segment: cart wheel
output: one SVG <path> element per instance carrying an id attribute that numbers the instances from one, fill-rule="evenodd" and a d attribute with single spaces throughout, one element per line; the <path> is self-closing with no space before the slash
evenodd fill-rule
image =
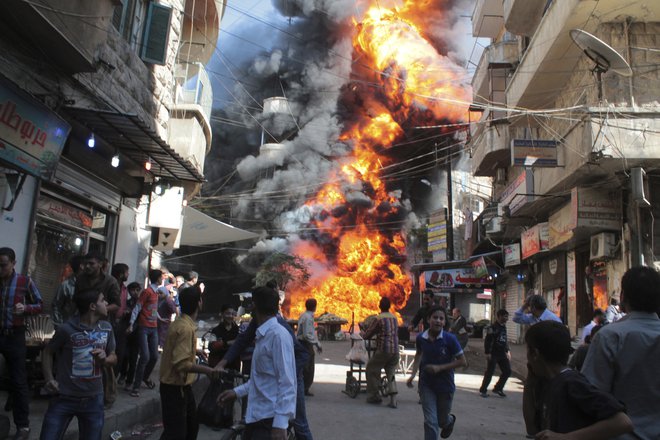
<path id="1" fill-rule="evenodd" d="M 387 376 L 382 376 L 380 381 L 379 390 L 380 393 L 382 397 L 387 397 L 388 395 L 389 380 L 388 380 Z"/>
<path id="2" fill-rule="evenodd" d="M 346 380 L 346 394 L 350 396 L 352 398 L 356 398 L 360 390 L 360 385 L 358 381 L 355 377 L 351 376 L 349 376 Z"/>

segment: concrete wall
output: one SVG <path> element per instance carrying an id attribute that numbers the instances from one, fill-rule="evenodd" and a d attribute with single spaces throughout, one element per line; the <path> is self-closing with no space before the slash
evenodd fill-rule
<path id="1" fill-rule="evenodd" d="M 17 260 L 15 266 L 16 272 L 24 272 L 27 264 L 27 240 L 32 226 L 30 222 L 33 205 L 34 196 L 37 188 L 37 182 L 35 178 L 28 176 L 18 197 L 12 211 L 0 211 L 0 247 L 11 247 L 15 251 Z M 0 173 L 0 202 L 4 200 L 1 206 L 6 206 L 10 203 L 11 195 Z"/>

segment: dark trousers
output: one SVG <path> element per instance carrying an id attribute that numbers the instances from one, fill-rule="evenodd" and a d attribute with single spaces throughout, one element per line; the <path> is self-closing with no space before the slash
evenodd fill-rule
<path id="1" fill-rule="evenodd" d="M 199 425 L 195 400 L 191 386 L 179 386 L 160 383 L 160 392 L 163 426 L 164 430 L 160 438 L 162 440 L 196 440 L 198 433 Z"/>
<path id="2" fill-rule="evenodd" d="M 313 383 L 314 379 L 315 369 L 315 353 L 314 346 L 312 343 L 305 341 L 300 341 L 306 349 L 308 353 L 308 360 L 303 370 L 304 392 L 308 392 Z"/>
<path id="3" fill-rule="evenodd" d="M 124 351 L 121 355 L 121 359 L 117 353 L 118 359 L 118 363 L 119 369 L 118 374 L 124 378 L 126 384 L 130 386 L 133 382 L 139 353 L 139 341 L 137 332 L 134 332 L 126 336 Z"/>
<path id="4" fill-rule="evenodd" d="M 272 428 L 273 418 L 268 418 L 252 423 L 246 425 L 246 429 L 242 440 L 271 440 L 271 434 Z"/>
<path id="5" fill-rule="evenodd" d="M 29 426 L 29 391 L 27 379 L 26 364 L 26 354 L 25 333 L 25 329 L 10 330 L 8 334 L 0 334 L 0 352 L 5 358 L 9 372 L 10 384 L 10 394 L 13 399 L 13 416 L 15 425 L 20 428 Z"/>
<path id="6" fill-rule="evenodd" d="M 505 356 L 491 356 L 490 360 L 488 361 L 480 391 L 486 393 L 497 364 L 501 370 L 501 374 L 498 381 L 492 389 L 502 391 L 506 382 L 511 374 L 511 368 L 509 359 Z"/>
<path id="7" fill-rule="evenodd" d="M 305 399 L 304 392 L 304 380 L 300 372 L 297 377 L 297 387 L 296 410 L 296 415 L 293 421 L 293 425 L 296 437 L 297 440 L 313 440 L 312 434 L 310 430 L 306 415 Z"/>
<path id="8" fill-rule="evenodd" d="M 149 380 L 151 374 L 158 360 L 158 350 L 157 327 L 140 327 L 138 329 L 139 352 L 140 356 L 133 383 L 133 389 L 138 390 L 143 380 Z"/>

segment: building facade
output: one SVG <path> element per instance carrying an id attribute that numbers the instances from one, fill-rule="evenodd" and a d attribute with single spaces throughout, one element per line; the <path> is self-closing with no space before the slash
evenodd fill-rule
<path id="1" fill-rule="evenodd" d="M 11 0 L 0 3 L 0 90 L 2 94 L 0 114 L 0 186 L 2 246 L 10 246 L 17 251 L 17 269 L 34 277 L 43 295 L 46 312 L 59 283 L 68 275 L 67 262 L 72 255 L 96 252 L 108 259 L 109 264 L 128 263 L 131 273 L 129 281 L 143 282 L 152 259 L 157 260 L 157 250 L 171 250 L 179 243 L 184 204 L 198 191 L 203 179 L 204 159 L 211 146 L 210 115 L 213 95 L 205 66 L 215 49 L 225 2 L 221 0 L 116 0 L 82 1 L 38 0 L 30 2 Z"/>
<path id="2" fill-rule="evenodd" d="M 481 119 L 471 127 L 469 147 L 473 154 L 473 174 L 493 178 L 492 204 L 476 219 L 477 241 L 495 242 L 505 253 L 504 272 L 498 281 L 493 309 L 505 307 L 512 313 L 532 290 L 545 296 L 551 309 L 561 317 L 574 335 L 591 320 L 593 308 L 603 308 L 620 295 L 620 279 L 625 270 L 636 265 L 654 265 L 659 248 L 655 239 L 659 228 L 652 222 L 660 207 L 655 190 L 660 182 L 657 166 L 660 160 L 660 41 L 660 3 L 623 3 L 613 0 L 478 0 L 472 17 L 474 37 L 490 38 L 473 78 L 473 107 L 483 110 Z M 522 330 L 513 323 L 508 334 L 512 340 L 522 340 Z"/>

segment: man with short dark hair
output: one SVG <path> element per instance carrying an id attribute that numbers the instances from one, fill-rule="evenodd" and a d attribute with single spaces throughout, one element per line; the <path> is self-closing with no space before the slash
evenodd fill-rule
<path id="1" fill-rule="evenodd" d="M 231 402 L 237 397 L 248 396 L 248 405 L 245 419 L 247 424 L 244 438 L 251 440 L 285 440 L 287 427 L 296 414 L 296 368 L 292 338 L 286 329 L 278 323 L 276 316 L 278 311 L 279 295 L 272 289 L 264 286 L 256 288 L 252 295 L 255 307 L 255 313 L 258 324 L 255 348 L 252 360 L 251 376 L 248 382 L 231 390 L 224 391 L 218 398 L 218 402 L 223 405 Z"/>
<path id="2" fill-rule="evenodd" d="M 158 288 L 162 285 L 163 277 L 163 271 L 156 269 L 151 269 L 149 273 L 150 284 L 141 294 L 132 312 L 128 329 L 128 333 L 133 332 L 137 320 L 137 326 L 138 338 L 140 350 L 139 351 L 140 355 L 133 383 L 133 387 L 130 395 L 133 397 L 140 397 L 139 392 L 140 386 L 143 381 L 149 389 L 155 388 L 155 383 L 150 380 L 150 376 L 157 362 L 158 356 L 158 346 L 157 323 L 158 314 L 157 310 L 158 302 Z"/>
<path id="3" fill-rule="evenodd" d="M 594 386 L 603 391 L 610 393 L 625 405 L 627 413 L 634 426 L 634 432 L 617 437 L 618 440 L 630 439 L 653 440 L 660 438 L 660 424 L 657 419 L 660 412 L 660 374 L 658 374 L 657 365 L 660 358 L 660 321 L 657 312 L 660 308 L 660 274 L 654 269 L 647 267 L 633 267 L 626 272 L 621 280 L 622 296 L 622 303 L 627 313 L 626 317 L 613 324 L 604 326 L 595 336 L 589 349 L 581 371 Z"/>
<path id="4" fill-rule="evenodd" d="M 420 321 L 423 323 L 423 330 L 428 330 L 429 326 L 428 313 L 430 309 L 433 305 L 434 299 L 434 293 L 431 289 L 427 289 L 423 292 L 422 301 L 422 307 L 420 307 L 413 318 L 409 327 L 409 331 L 416 331 Z"/>
<path id="5" fill-rule="evenodd" d="M 383 297 L 378 304 L 381 312 L 362 335 L 364 339 L 369 339 L 376 336 L 376 348 L 366 366 L 367 392 L 367 403 L 379 404 L 383 401 L 379 395 L 380 375 L 382 369 L 384 369 L 388 380 L 388 386 L 387 393 L 390 398 L 389 406 L 396 409 L 397 403 L 394 396 L 398 393 L 395 378 L 395 372 L 399 362 L 398 327 L 398 320 L 396 316 L 389 312 L 391 305 L 389 298 Z"/>
<path id="6" fill-rule="evenodd" d="M 479 390 L 481 397 L 488 397 L 487 391 L 497 364 L 500 368 L 501 374 L 498 381 L 493 388 L 493 393 L 501 397 L 507 397 L 503 391 L 506 382 L 511 374 L 510 353 L 507 336 L 506 322 L 508 321 L 509 315 L 508 311 L 504 309 L 497 310 L 496 320 L 487 330 L 487 334 L 484 343 L 485 353 L 487 360 L 487 365 L 482 384 Z"/>
<path id="7" fill-rule="evenodd" d="M 211 367 L 196 364 L 196 322 L 197 316 L 202 307 L 202 298 L 200 290 L 196 287 L 190 287 L 180 291 L 180 300 L 182 315 L 171 324 L 163 350 L 160 368 L 160 391 L 163 427 L 162 440 L 196 440 L 199 426 L 195 400 L 191 385 L 195 382 L 196 373 L 206 374 L 212 377 L 219 375 Z"/>
<path id="8" fill-rule="evenodd" d="M 44 351 L 42 367 L 47 391 L 59 394 L 51 398 L 48 408 L 43 420 L 40 437 L 41 440 L 58 440 L 62 438 L 74 416 L 78 418 L 79 434 L 80 439 L 101 439 L 104 423 L 104 406 L 102 372 L 103 368 L 112 367 L 116 361 L 114 337 L 111 324 L 102 319 L 107 318 L 106 302 L 102 293 L 95 289 L 77 290 L 74 299 L 79 314 L 59 327 Z M 57 379 L 53 379 L 53 354 L 57 354 Z"/>
<path id="9" fill-rule="evenodd" d="M 103 264 L 106 259 L 94 253 L 89 253 L 83 257 L 83 270 L 76 282 L 76 292 L 87 290 L 95 290 L 101 292 L 104 296 L 106 303 L 107 319 L 114 328 L 115 317 L 120 307 L 120 293 L 117 281 L 114 277 L 106 273 L 103 269 Z M 114 373 L 113 367 L 107 365 L 103 370 L 104 396 L 106 408 L 110 408 L 116 400 L 116 379 Z"/>
<path id="10" fill-rule="evenodd" d="M 52 307 L 51 318 L 55 328 L 67 321 L 77 313 L 75 305 L 73 301 L 73 297 L 75 290 L 76 281 L 82 270 L 83 257 L 79 255 L 75 255 L 70 259 L 68 264 L 72 271 L 68 278 L 61 283 L 56 292 L 53 300 Z"/>
<path id="11" fill-rule="evenodd" d="M 526 324 L 531 325 L 543 321 L 550 320 L 562 323 L 561 319 L 551 311 L 547 309 L 547 304 L 544 298 L 540 295 L 533 294 L 529 296 L 519 309 L 515 311 L 513 321 L 519 324 Z"/>
<path id="12" fill-rule="evenodd" d="M 586 338 L 591 335 L 591 330 L 596 326 L 605 324 L 605 313 L 600 308 L 596 308 L 593 313 L 592 321 L 583 328 L 582 336 L 581 341 L 583 344 L 586 342 Z"/>
<path id="13" fill-rule="evenodd" d="M 314 316 L 317 306 L 317 301 L 313 298 L 308 298 L 305 303 L 306 311 L 299 317 L 297 331 L 297 338 L 307 350 L 309 357 L 303 370 L 304 392 L 306 396 L 313 396 L 310 390 L 314 380 L 315 364 L 315 356 L 314 349 L 318 350 L 319 354 L 323 351 L 317 336 L 317 333 L 314 327 Z"/>
<path id="14" fill-rule="evenodd" d="M 25 328 L 25 316 L 39 314 L 42 309 L 42 301 L 40 293 L 35 284 L 29 277 L 15 272 L 16 255 L 13 249 L 6 247 L 1 247 L 0 255 L 0 352 L 6 360 L 9 372 L 10 384 L 10 392 L 14 399 L 13 416 L 17 431 L 14 439 L 27 440 L 30 434 L 29 421 L 29 393 L 25 363 L 26 355 Z"/>
<path id="15" fill-rule="evenodd" d="M 610 303 L 606 310 L 606 322 L 611 323 L 615 322 L 622 318 L 625 314 L 620 310 L 618 300 L 615 298 L 611 298 Z"/>

